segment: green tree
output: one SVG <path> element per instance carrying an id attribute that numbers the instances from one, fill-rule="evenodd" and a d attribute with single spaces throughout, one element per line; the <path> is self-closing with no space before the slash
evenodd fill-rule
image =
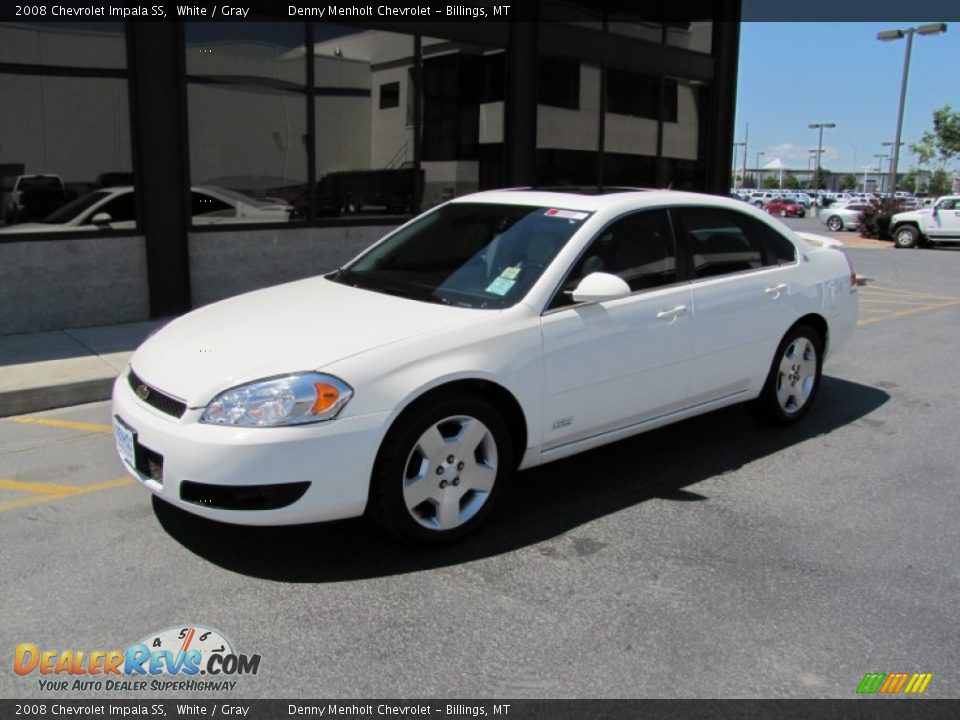
<path id="1" fill-rule="evenodd" d="M 784 187 L 789 189 L 794 190 L 800 189 L 800 183 L 796 176 L 792 173 L 787 173 L 784 178 Z"/>
<path id="2" fill-rule="evenodd" d="M 949 173 L 942 169 L 935 169 L 932 174 L 926 191 L 933 196 L 938 196 L 952 193 L 952 179 Z"/>
<path id="3" fill-rule="evenodd" d="M 856 188 L 858 183 L 857 177 L 851 173 L 847 173 L 842 177 L 841 181 L 841 185 L 842 189 L 847 190 L 851 190 Z"/>
<path id="4" fill-rule="evenodd" d="M 917 191 L 918 179 L 918 173 L 916 169 L 912 168 L 903 177 L 898 184 L 899 189 L 914 193 Z"/>
<path id="5" fill-rule="evenodd" d="M 953 164 L 960 159 L 960 111 L 954 111 L 948 103 L 933 112 L 933 129 L 925 131 L 918 142 L 909 146 L 911 151 L 916 155 L 921 166 L 928 167 L 933 171 L 927 191 L 933 195 L 945 194 L 952 191 L 952 182 L 950 176 Z"/>
<path id="6" fill-rule="evenodd" d="M 769 175 L 764 177 L 762 185 L 766 189 L 775 189 L 779 187 L 779 180 L 777 174 Z"/>

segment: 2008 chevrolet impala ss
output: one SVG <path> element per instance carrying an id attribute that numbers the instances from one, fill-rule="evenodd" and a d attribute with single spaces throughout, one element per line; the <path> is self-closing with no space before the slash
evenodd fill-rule
<path id="1" fill-rule="evenodd" d="M 824 359 L 848 340 L 858 317 L 856 277 L 845 253 L 813 236 L 800 236 L 756 209 L 725 198 L 668 191 L 625 191 L 602 194 L 510 189 L 459 197 L 412 220 L 331 274 L 253 292 L 196 310 L 170 323 L 138 349 L 113 391 L 117 449 L 129 472 L 163 500 L 207 518 L 242 524 L 294 524 L 369 514 L 390 532 L 415 540 L 440 541 L 461 537 L 485 520 L 512 473 L 689 417 L 748 400 L 775 424 L 795 423 L 809 410 L 817 395 Z"/>

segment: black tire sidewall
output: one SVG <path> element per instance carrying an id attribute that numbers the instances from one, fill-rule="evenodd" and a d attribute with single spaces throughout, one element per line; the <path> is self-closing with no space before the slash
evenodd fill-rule
<path id="1" fill-rule="evenodd" d="M 789 425 L 798 421 L 808 412 L 815 402 L 821 384 L 823 364 L 823 340 L 817 331 L 806 325 L 798 325 L 790 330 L 781 341 L 774 356 L 766 381 L 757 402 L 757 406 L 763 419 L 777 425 Z M 776 386 L 780 363 L 787 348 L 799 337 L 804 337 L 812 343 L 817 353 L 817 366 L 813 390 L 803 407 L 796 413 L 786 413 L 780 405 L 776 393 Z"/>
<path id="2" fill-rule="evenodd" d="M 827 219 L 827 226 L 830 231 L 838 232 L 843 229 L 843 222 L 836 216 Z M 833 226 L 839 224 L 838 228 Z"/>
<path id="3" fill-rule="evenodd" d="M 910 226 L 902 227 L 896 229 L 893 234 L 894 244 L 897 248 L 906 249 L 914 247 L 918 244 L 919 237 L 919 233 Z M 906 231 L 911 234 L 911 241 L 908 243 L 901 243 L 900 238 L 900 234 Z"/>
<path id="4" fill-rule="evenodd" d="M 397 419 L 387 435 L 378 454 L 371 481 L 371 492 L 368 512 L 376 523 L 388 533 L 418 543 L 437 544 L 455 541 L 467 535 L 480 526 L 493 510 L 514 468 L 513 450 L 509 429 L 497 410 L 480 398 L 468 395 L 440 396 L 432 402 L 420 402 L 409 408 Z M 445 531 L 431 530 L 422 526 L 410 514 L 403 499 L 402 479 L 406 464 L 413 446 L 427 428 L 445 418 L 458 415 L 473 417 L 482 422 L 491 432 L 497 447 L 497 476 L 492 490 L 482 508 L 468 521 L 459 527 Z"/>

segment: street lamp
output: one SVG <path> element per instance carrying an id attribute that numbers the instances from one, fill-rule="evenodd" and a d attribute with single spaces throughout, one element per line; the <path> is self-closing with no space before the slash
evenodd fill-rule
<path id="1" fill-rule="evenodd" d="M 878 174 L 883 172 L 882 171 L 883 160 L 890 157 L 890 155 L 886 153 L 882 153 L 878 154 L 875 154 L 872 156 L 878 159 L 877 167 L 878 169 Z M 887 192 L 887 190 L 883 187 L 882 178 L 879 178 L 882 180 L 878 184 L 881 186 L 879 190 L 881 192 Z"/>
<path id="2" fill-rule="evenodd" d="M 807 126 L 811 129 L 817 129 L 819 132 L 818 138 L 817 159 L 814 187 L 819 191 L 821 156 L 823 151 L 822 146 L 823 128 L 829 128 L 831 129 L 836 127 L 836 123 L 814 123 Z"/>
<path id="3" fill-rule="evenodd" d="M 736 179 L 737 177 L 737 148 L 746 146 L 746 142 L 733 142 L 733 161 L 734 181 L 735 189 L 737 189 Z M 741 182 L 745 183 L 745 175 L 741 178 Z"/>
<path id="4" fill-rule="evenodd" d="M 766 153 L 762 151 L 758 151 L 756 154 L 756 166 L 758 174 L 758 181 L 757 183 L 758 189 L 761 188 L 762 182 L 762 174 L 760 170 L 760 157 L 766 154 Z"/>
<path id="5" fill-rule="evenodd" d="M 906 37 L 906 44 L 897 118 L 896 132 L 890 169 L 890 177 L 889 184 L 892 192 L 896 190 L 896 177 L 899 155 L 905 100 L 913 38 L 914 34 L 927 35 L 934 35 L 945 33 L 947 29 L 946 23 L 932 23 L 904 29 L 882 31 L 877 34 L 877 39 L 885 42 L 898 40 Z"/>
<path id="6" fill-rule="evenodd" d="M 818 164 L 814 167 L 818 167 L 820 163 L 820 158 L 824 150 L 815 148 L 807 150 L 809 154 L 808 161 L 811 160 L 816 162 Z M 812 189 L 817 191 L 819 190 L 818 186 L 812 184 Z"/>

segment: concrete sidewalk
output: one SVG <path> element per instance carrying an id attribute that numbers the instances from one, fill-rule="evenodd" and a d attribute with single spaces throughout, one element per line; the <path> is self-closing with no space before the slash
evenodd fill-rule
<path id="1" fill-rule="evenodd" d="M 156 329 L 167 323 L 171 318 L 99 327 L 8 335 L 0 335 L 0 417 L 108 399 L 114 379 L 123 371 L 132 352 Z"/>

